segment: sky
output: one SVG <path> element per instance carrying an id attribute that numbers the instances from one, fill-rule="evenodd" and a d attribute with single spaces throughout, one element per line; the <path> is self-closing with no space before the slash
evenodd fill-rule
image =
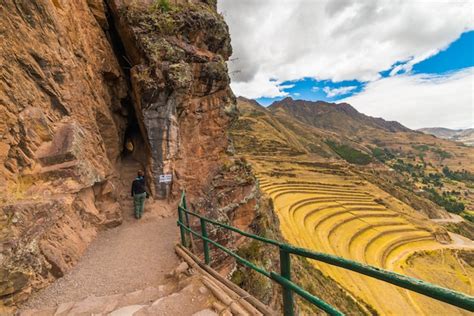
<path id="1" fill-rule="evenodd" d="M 363 113 L 389 120 L 396 120 L 411 128 L 433 127 L 464 128 L 474 127 L 474 0 L 235 0 L 218 0 L 218 7 L 229 26 L 233 49 L 233 54 L 228 64 L 232 81 L 231 86 L 236 95 L 254 99 L 265 105 L 289 96 L 294 99 L 321 100 L 340 103 L 347 102 Z"/>

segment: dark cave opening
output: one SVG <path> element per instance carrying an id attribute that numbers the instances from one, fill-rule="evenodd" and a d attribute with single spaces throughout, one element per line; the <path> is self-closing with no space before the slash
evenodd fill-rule
<path id="1" fill-rule="evenodd" d="M 142 131 L 141 131 L 131 93 L 131 78 L 130 71 L 132 66 L 133 66 L 127 57 L 126 50 L 115 23 L 113 14 L 110 7 L 106 1 L 103 2 L 106 8 L 108 27 L 105 32 L 125 77 L 128 93 L 127 97 L 121 100 L 121 104 L 126 116 L 126 128 L 123 137 L 122 160 L 129 158 L 132 158 L 137 161 L 143 166 L 146 166 L 147 156 L 147 152 Z"/>

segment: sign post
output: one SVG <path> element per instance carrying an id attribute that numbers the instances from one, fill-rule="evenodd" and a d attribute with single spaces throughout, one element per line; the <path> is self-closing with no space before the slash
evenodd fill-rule
<path id="1" fill-rule="evenodd" d="M 171 183 L 172 181 L 172 174 L 161 174 L 163 175 L 159 175 L 159 183 Z"/>

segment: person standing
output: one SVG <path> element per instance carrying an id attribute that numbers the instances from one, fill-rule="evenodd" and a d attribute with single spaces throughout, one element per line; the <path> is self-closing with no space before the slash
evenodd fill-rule
<path id="1" fill-rule="evenodd" d="M 142 216 L 144 211 L 145 200 L 147 197 L 146 185 L 143 171 L 138 169 L 137 176 L 132 183 L 131 194 L 134 200 L 134 206 L 135 218 L 139 220 Z"/>

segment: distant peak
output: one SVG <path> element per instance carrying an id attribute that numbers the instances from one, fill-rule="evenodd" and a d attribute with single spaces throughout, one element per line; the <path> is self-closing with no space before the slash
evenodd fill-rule
<path id="1" fill-rule="evenodd" d="M 262 107 L 262 106 L 259 102 L 254 99 L 244 98 L 246 97 L 240 96 L 236 98 L 238 99 L 237 100 L 241 102 L 245 102 L 248 103 Z"/>
<path id="2" fill-rule="evenodd" d="M 288 96 L 280 100 L 274 101 L 270 106 L 270 107 L 274 106 L 283 105 L 290 105 L 294 103 L 295 101 L 292 97 Z"/>

